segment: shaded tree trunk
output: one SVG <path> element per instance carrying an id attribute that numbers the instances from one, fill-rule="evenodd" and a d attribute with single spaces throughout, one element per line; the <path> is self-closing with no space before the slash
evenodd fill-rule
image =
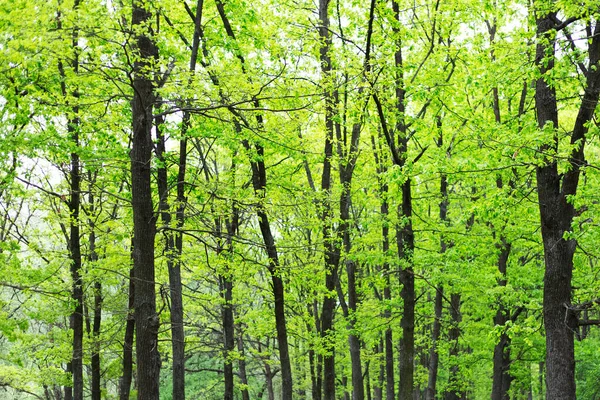
<path id="1" fill-rule="evenodd" d="M 576 247 L 576 240 L 564 236 L 569 232 L 576 212 L 571 197 L 576 195 L 582 166 L 586 164 L 584 154 L 585 142 L 589 124 L 592 119 L 597 105 L 600 92 L 600 21 L 596 21 L 594 32 L 589 47 L 589 68 L 585 71 L 586 79 L 585 90 L 570 138 L 572 149 L 568 158 L 569 168 L 563 173 L 559 173 L 557 159 L 546 155 L 543 165 L 536 168 L 537 185 L 545 263 L 543 306 L 544 324 L 546 335 L 546 399 L 551 400 L 567 400 L 576 399 L 574 344 L 574 334 L 578 324 L 577 316 L 571 309 L 573 258 Z M 553 138 L 540 150 L 544 154 L 553 154 L 558 148 L 558 108 L 552 72 L 554 68 L 557 20 L 556 11 L 540 12 L 536 19 L 538 43 L 536 49 L 536 63 L 541 73 L 536 82 L 536 106 L 538 126 L 542 129 L 550 127 L 554 130 Z"/>
<path id="2" fill-rule="evenodd" d="M 70 319 L 70 327 L 73 331 L 72 348 L 72 359 L 67 367 L 67 371 L 72 373 L 72 387 L 65 387 L 65 395 L 67 399 L 83 400 L 83 346 L 84 326 L 83 303 L 83 280 L 81 275 L 82 265 L 80 234 L 81 182 L 81 173 L 80 158 L 78 153 L 80 145 L 79 131 L 80 127 L 79 104 L 70 104 L 72 115 L 67 118 L 67 129 L 73 148 L 70 155 L 70 168 L 69 173 L 70 189 L 68 205 L 69 211 L 69 234 L 67 246 L 70 258 L 70 271 L 72 283 L 72 290 L 71 295 L 74 306 Z M 71 41 L 71 48 L 73 52 L 70 67 L 76 76 L 79 71 L 79 54 L 78 50 L 79 30 L 77 26 L 72 28 Z M 71 95 L 77 103 L 80 94 L 77 89 L 69 93 L 67 87 L 67 77 L 64 67 L 63 62 L 59 59 L 58 68 L 61 79 L 60 87 L 63 98 L 69 104 L 68 96 Z M 62 30 L 62 19 L 61 10 L 57 11 L 57 28 Z M 80 0 L 75 0 L 73 4 L 73 10 L 78 11 Z"/>
<path id="3" fill-rule="evenodd" d="M 97 277 L 94 281 L 93 291 L 94 295 L 93 307 L 92 338 L 91 373 L 91 394 L 92 400 L 101 400 L 101 371 L 100 354 L 101 348 L 100 335 L 103 299 L 102 294 L 102 284 Z M 96 249 L 96 239 L 95 224 L 92 218 L 95 212 L 95 201 L 93 193 L 92 186 L 95 181 L 95 177 L 92 173 L 88 173 L 90 184 L 88 198 L 90 218 L 88 220 L 88 225 L 90 230 L 89 237 L 89 254 L 88 259 L 93 265 L 98 259 L 98 255 Z"/>
<path id="4" fill-rule="evenodd" d="M 162 130 L 164 122 L 164 117 L 156 117 L 155 129 L 157 133 L 156 154 L 159 164 L 157 171 L 157 186 L 159 193 L 159 209 L 162 222 L 164 226 L 163 232 L 165 243 L 164 253 L 166 254 L 167 268 L 169 275 L 169 282 L 171 305 L 170 315 L 171 329 L 172 369 L 172 400 L 185 400 L 185 366 L 183 313 L 181 276 L 178 257 L 181 254 L 176 252 L 174 235 L 170 228 L 172 217 L 168 199 L 169 195 L 167 166 L 165 140 Z"/>
<path id="5" fill-rule="evenodd" d="M 156 231 L 152 199 L 151 174 L 153 110 L 155 99 L 152 76 L 148 72 L 157 56 L 157 49 L 152 39 L 153 32 L 149 26 L 152 20 L 152 13 L 145 2 L 134 0 L 132 10 L 132 27 L 136 34 L 133 46 L 135 53 L 132 108 L 133 134 L 131 153 L 131 184 L 134 227 L 133 246 L 133 265 L 136 282 L 135 287 L 136 360 L 138 389 L 138 398 L 146 400 L 159 400 L 159 391 L 160 357 L 158 351 L 158 337 L 159 320 L 156 309 L 154 257 L 154 243 Z"/>
<path id="6" fill-rule="evenodd" d="M 448 381 L 448 385 L 444 397 L 445 400 L 459 400 L 463 399 L 464 395 L 462 392 L 463 385 L 461 381 L 460 372 L 457 359 L 459 354 L 460 346 L 459 348 L 460 327 L 459 325 L 462 319 L 460 310 L 461 302 L 461 295 L 455 293 L 451 295 L 450 302 L 451 327 L 448 334 L 448 339 L 450 343 L 450 350 L 449 354 L 450 358 L 450 375 Z"/>
<path id="7" fill-rule="evenodd" d="M 246 368 L 245 352 L 244 350 L 243 333 L 240 327 L 238 330 L 237 343 L 237 347 L 239 355 L 238 363 L 240 382 L 244 385 L 241 391 L 242 396 L 242 400 L 250 400 L 249 392 L 248 387 L 248 382 Z"/>
<path id="8" fill-rule="evenodd" d="M 434 302 L 434 318 L 431 335 L 432 344 L 429 353 L 428 384 L 425 393 L 425 400 L 435 400 L 437 389 L 437 384 L 439 361 L 438 345 L 441 329 L 441 321 L 443 309 L 443 288 L 441 285 L 436 288 L 436 292 Z"/>
<path id="9" fill-rule="evenodd" d="M 122 375 L 119 381 L 119 400 L 129 400 L 133 371 L 133 354 L 134 342 L 135 320 L 134 314 L 135 306 L 135 280 L 134 269 L 130 269 L 129 281 L 128 310 L 123 343 L 122 368 Z"/>
<path id="10" fill-rule="evenodd" d="M 509 396 L 508 392 L 512 381 L 512 377 L 509 372 L 511 360 L 510 355 L 510 344 L 511 340 L 506 331 L 506 328 L 503 328 L 499 341 L 495 346 L 493 358 L 493 373 L 492 392 L 491 396 L 492 400 L 508 400 Z M 511 246 L 503 240 L 500 246 L 500 254 L 498 260 L 498 270 L 502 277 L 498 281 L 499 287 L 505 287 L 507 284 L 506 275 L 508 259 Z M 494 320 L 494 325 L 504 327 L 510 318 L 509 312 L 501 301 Z"/>

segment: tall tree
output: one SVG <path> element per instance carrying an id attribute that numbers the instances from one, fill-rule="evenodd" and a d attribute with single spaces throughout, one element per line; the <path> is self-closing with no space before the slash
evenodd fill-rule
<path id="1" fill-rule="evenodd" d="M 153 16 L 149 2 L 134 0 L 132 10 L 132 28 L 135 40 L 132 44 L 134 50 L 132 116 L 131 185 L 134 232 L 133 239 L 133 264 L 135 280 L 135 311 L 137 375 L 138 395 L 140 399 L 159 400 L 159 377 L 161 362 L 158 350 L 158 339 L 159 319 L 156 308 L 154 244 L 156 232 L 156 222 L 153 208 L 151 178 L 153 110 L 155 99 L 152 71 L 158 55 L 158 50 L 155 44 L 151 24 Z"/>
<path id="2" fill-rule="evenodd" d="M 569 236 L 576 211 L 572 200 L 577 193 L 582 168 L 586 165 L 584 150 L 588 131 L 600 96 L 600 21 L 595 20 L 593 34 L 588 40 L 588 65 L 583 72 L 585 76 L 584 92 L 569 140 L 571 148 L 567 161 L 567 170 L 563 173 L 559 170 L 557 154 L 559 143 L 559 115 L 556 88 L 557 83 L 553 75 L 555 71 L 557 32 L 579 19 L 578 14 L 563 22 L 559 20 L 556 5 L 553 1 L 539 1 L 534 3 L 537 29 L 536 62 L 540 74 L 536 81 L 535 94 L 538 128 L 549 134 L 550 138 L 539 150 L 544 157 L 536 169 L 538 195 L 545 264 L 543 305 L 546 337 L 546 399 L 576 399 L 575 374 L 574 336 L 578 324 L 577 314 L 572 310 L 572 293 L 573 259 L 577 245 L 576 239 Z M 593 32 L 590 25 L 588 32 Z"/>

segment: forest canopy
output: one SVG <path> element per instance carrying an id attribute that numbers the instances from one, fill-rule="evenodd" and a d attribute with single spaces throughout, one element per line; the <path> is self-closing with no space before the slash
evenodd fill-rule
<path id="1" fill-rule="evenodd" d="M 600 399 L 600 229 L 600 131 L 598 105 L 600 90 L 600 6 L 596 0 L 371 0 L 259 1 L 231 0 L 0 0 L 0 397 L 8 399 L 80 400 L 291 399 L 333 400 Z"/>

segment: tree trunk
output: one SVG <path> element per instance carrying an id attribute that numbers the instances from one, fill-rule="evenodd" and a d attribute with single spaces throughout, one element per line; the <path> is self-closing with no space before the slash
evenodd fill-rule
<path id="1" fill-rule="evenodd" d="M 285 312 L 284 291 L 284 285 L 280 269 L 277 249 L 266 210 L 262 204 L 265 194 L 267 183 L 266 170 L 264 160 L 264 150 L 262 146 L 255 142 L 254 148 L 258 157 L 258 161 L 251 161 L 252 175 L 252 182 L 255 193 L 259 198 L 259 202 L 256 206 L 257 217 L 268 259 L 268 269 L 271 276 L 272 287 L 272 291 L 274 298 L 274 306 L 277 337 L 281 368 L 282 388 L 282 399 L 292 399 L 293 390 L 292 385 L 291 360 L 290 362 Z M 250 144 L 244 140 L 244 145 L 247 150 L 251 150 Z M 259 125 L 263 124 L 259 119 Z"/>
<path id="2" fill-rule="evenodd" d="M 149 28 L 153 17 L 145 2 L 134 0 L 132 10 L 132 30 L 137 32 L 133 46 L 136 53 L 134 65 L 133 96 L 132 103 L 133 136 L 131 153 L 131 175 L 132 205 L 134 225 L 133 250 L 133 263 L 136 281 L 135 288 L 136 359 L 138 390 L 138 398 L 146 400 L 159 400 L 160 367 L 160 356 L 158 352 L 158 337 L 159 320 L 156 309 L 155 277 L 154 262 L 155 219 L 152 202 L 151 174 L 153 110 L 155 98 L 152 78 L 148 71 L 157 56 L 157 49 L 153 41 L 151 28 Z"/>
<path id="3" fill-rule="evenodd" d="M 594 34 L 589 45 L 589 67 L 586 74 L 586 87 L 570 139 L 572 149 L 568 158 L 569 166 L 567 172 L 559 174 L 557 160 L 547 156 L 543 165 L 536 168 L 537 183 L 545 266 L 543 304 L 544 324 L 546 335 L 546 399 L 551 400 L 570 400 L 576 397 L 575 377 L 574 334 L 578 324 L 577 315 L 570 309 L 572 289 L 573 258 L 576 247 L 576 240 L 565 236 L 571 229 L 575 211 L 571 196 L 576 196 L 581 168 L 586 164 L 584 155 L 585 141 L 589 125 L 597 105 L 600 92 L 600 69 L 598 63 L 600 56 L 600 21 L 596 21 Z M 556 11 L 538 15 L 536 22 L 538 42 L 536 49 L 536 64 L 541 71 L 536 83 L 536 106 L 538 125 L 540 129 L 554 128 L 554 134 L 551 141 L 541 149 L 543 153 L 552 153 L 558 149 L 558 109 L 554 83 L 551 78 L 554 65 L 556 40 L 555 36 L 556 20 Z"/>
<path id="4" fill-rule="evenodd" d="M 232 288 L 233 288 L 231 276 L 219 276 L 220 286 L 220 290 L 223 296 L 224 304 L 222 307 L 221 312 L 223 330 L 224 358 L 224 400 L 233 400 L 234 396 L 234 386 L 233 361 L 230 355 L 235 350 L 234 331 L 234 321 L 232 300 Z"/>
<path id="5" fill-rule="evenodd" d="M 75 303 L 75 307 L 70 319 L 73 332 L 73 352 L 72 363 L 73 385 L 73 395 L 75 400 L 83 400 L 83 336 L 84 332 L 83 325 L 83 280 L 81 274 L 82 262 L 81 251 L 79 218 L 80 210 L 80 193 L 81 189 L 80 185 L 81 181 L 79 159 L 78 153 L 73 152 L 71 155 L 71 169 L 70 173 L 71 187 L 71 198 L 69 202 L 70 216 L 70 235 L 69 248 L 71 259 L 72 297 Z M 75 147 L 79 147 L 79 141 L 78 128 L 79 123 L 78 119 L 69 124 L 69 130 L 72 135 L 72 139 Z"/>
<path id="6" fill-rule="evenodd" d="M 242 400 L 250 400 L 249 392 L 248 387 L 248 382 L 246 368 L 245 352 L 244 351 L 243 335 L 242 328 L 238 329 L 237 343 L 237 347 L 239 355 L 238 363 L 239 373 L 240 380 L 243 386 L 243 389 L 241 389 L 242 395 Z"/>
<path id="7" fill-rule="evenodd" d="M 91 394 L 92 400 L 101 400 L 101 371 L 100 354 L 101 348 L 100 337 L 102 306 L 103 302 L 102 293 L 102 284 L 97 277 L 94 281 L 94 312 L 92 326 L 92 344 L 91 367 Z M 89 260 L 92 264 L 98 260 L 98 255 L 96 251 L 96 238 L 94 222 L 90 216 L 88 223 L 90 231 L 89 236 Z M 90 215 L 93 216 L 95 208 L 94 199 L 92 188 L 92 182 L 90 185 L 88 199 L 89 203 Z M 95 181 L 90 172 L 90 182 Z"/>
<path id="8" fill-rule="evenodd" d="M 459 353 L 460 323 L 462 319 L 460 310 L 461 302 L 461 298 L 460 294 L 452 294 L 450 300 L 451 304 L 450 305 L 451 327 L 448 334 L 448 339 L 450 343 L 450 374 L 446 391 L 444 395 L 444 400 L 460 400 L 464 397 L 462 391 L 463 384 L 462 383 L 457 358 Z"/>
<path id="9" fill-rule="evenodd" d="M 425 400 L 435 400 L 437 389 L 437 380 L 439 361 L 438 344 L 441 328 L 441 322 L 443 307 L 443 289 L 441 285 L 436 288 L 436 293 L 434 303 L 434 318 L 431 336 L 432 344 L 429 355 L 428 383 L 425 395 Z"/>
<path id="10" fill-rule="evenodd" d="M 329 0 L 319 0 L 319 16 L 320 24 L 318 30 L 321 41 L 320 52 L 321 74 L 322 72 L 325 88 L 325 103 L 326 113 L 325 118 L 326 132 L 323 169 L 321 183 L 321 189 L 326 197 L 323 201 L 323 226 L 322 230 L 325 249 L 324 259 L 325 265 L 325 282 L 327 292 L 323 301 L 321 316 L 321 336 L 326 343 L 328 336 L 332 334 L 334 313 L 336 302 L 333 294 L 337 285 L 339 258 L 336 254 L 331 224 L 332 212 L 329 196 L 331 195 L 331 160 L 333 156 L 334 126 L 334 96 L 330 86 L 333 85 L 331 72 L 332 68 L 329 50 L 332 41 L 329 26 L 329 19 L 328 10 Z M 323 356 L 323 400 L 336 400 L 335 383 L 335 361 L 333 349 L 329 348 Z"/>
<path id="11" fill-rule="evenodd" d="M 122 375 L 119 381 L 119 400 L 129 400 L 133 371 L 133 352 L 134 342 L 135 320 L 134 316 L 135 304 L 135 278 L 133 267 L 130 271 L 129 282 L 128 309 L 123 346 L 123 352 Z"/>
<path id="12" fill-rule="evenodd" d="M 172 400 L 185 400 L 185 366 L 183 313 L 182 294 L 182 285 L 178 257 L 176 252 L 174 235 L 170 228 L 172 218 L 168 199 L 169 195 L 168 184 L 167 161 L 165 157 L 166 146 L 162 128 L 164 117 L 156 117 L 155 129 L 157 133 L 156 154 L 159 164 L 157 171 L 157 185 L 159 193 L 159 209 L 162 222 L 165 228 L 163 232 L 165 243 L 164 253 L 166 254 L 167 267 L 169 275 L 169 281 L 171 305 L 170 315 L 171 329 L 172 364 Z"/>
<path id="13" fill-rule="evenodd" d="M 380 198 L 382 199 L 380 209 L 383 221 L 382 230 L 382 250 L 383 254 L 388 254 L 390 249 L 389 230 L 389 204 L 387 200 L 389 195 L 389 185 L 382 180 L 381 176 L 387 172 L 387 168 L 383 162 L 382 156 L 381 145 L 378 146 L 374 137 L 372 137 L 372 145 L 377 166 L 377 171 L 380 178 L 379 187 Z M 394 400 L 395 396 L 394 373 L 393 336 L 391 326 L 388 326 L 384 333 L 384 338 L 382 345 L 385 352 L 384 365 L 385 376 L 386 400 Z M 389 324 L 391 317 L 391 302 L 392 298 L 391 293 L 390 270 L 390 266 L 388 262 L 383 262 L 382 271 L 385 277 L 385 284 L 383 292 L 383 297 L 385 304 L 383 316 Z"/>
<path id="14" fill-rule="evenodd" d="M 70 155 L 70 197 L 68 202 L 69 214 L 69 237 L 67 245 L 70 258 L 70 271 L 72 283 L 72 297 L 74 308 L 70 318 L 70 327 L 73 331 L 72 352 L 72 358 L 67 368 L 72 374 L 72 388 L 65 388 L 65 397 L 77 400 L 83 400 L 83 345 L 84 327 L 83 304 L 83 280 L 81 275 L 82 265 L 80 233 L 81 183 L 81 173 L 80 158 L 78 153 L 80 144 L 79 132 L 80 128 L 79 104 L 70 104 L 72 115 L 67 118 L 67 129 L 73 148 Z M 71 48 L 73 52 L 70 66 L 76 76 L 79 71 L 79 55 L 78 51 L 79 31 L 78 26 L 73 26 L 71 37 Z M 80 94 L 76 88 L 69 94 L 67 87 L 67 76 L 62 61 L 58 60 L 58 68 L 61 79 L 61 93 L 67 104 L 69 104 L 68 96 L 71 95 L 77 102 Z M 62 20 L 61 10 L 57 11 L 57 21 L 58 29 L 62 29 Z M 76 13 L 79 6 L 79 0 L 74 0 L 73 9 Z"/>
<path id="15" fill-rule="evenodd" d="M 506 331 L 505 325 L 510 319 L 509 312 L 500 299 L 500 304 L 494 319 L 494 324 L 503 328 L 499 341 L 495 346 L 493 358 L 493 367 L 492 400 L 509 400 L 509 396 L 508 392 L 512 381 L 512 377 L 509 373 L 511 360 L 510 355 L 510 344 L 511 340 Z M 501 276 L 497 283 L 501 287 L 506 287 L 507 283 L 506 277 L 507 267 L 511 246 L 505 242 L 503 237 L 500 247 L 500 254 L 498 260 L 498 270 Z"/>

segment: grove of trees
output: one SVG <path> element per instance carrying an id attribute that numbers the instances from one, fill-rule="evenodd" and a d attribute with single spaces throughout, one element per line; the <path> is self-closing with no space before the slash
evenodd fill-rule
<path id="1" fill-rule="evenodd" d="M 256 0 L 0 0 L 0 398 L 60 400 L 306 399 L 319 400 L 600 399 L 600 5 L 597 0 Z"/>

